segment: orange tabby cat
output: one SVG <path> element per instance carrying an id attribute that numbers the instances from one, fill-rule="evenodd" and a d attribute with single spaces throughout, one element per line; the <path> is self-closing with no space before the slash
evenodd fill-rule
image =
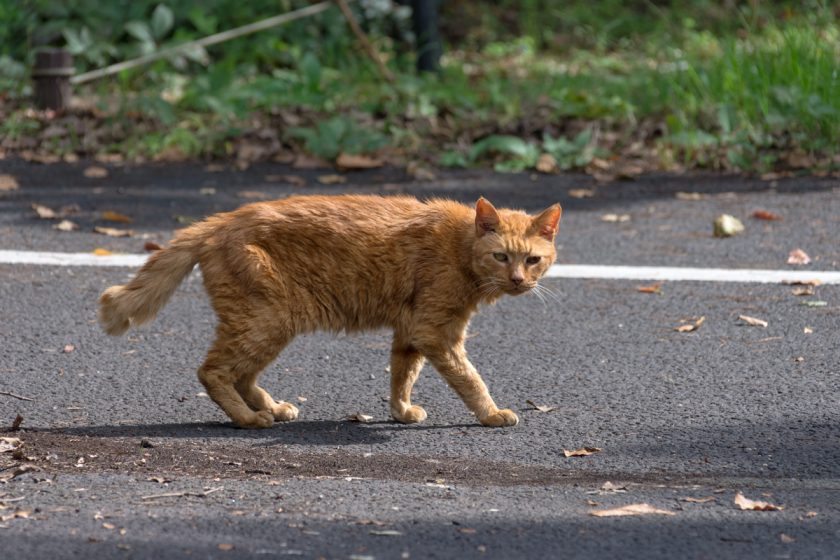
<path id="1" fill-rule="evenodd" d="M 201 267 L 204 284 L 219 320 L 215 341 L 197 374 L 209 395 L 239 427 L 266 428 L 278 421 L 295 420 L 299 411 L 293 404 L 275 401 L 256 381 L 260 373 L 296 335 L 317 330 L 346 331 L 391 327 L 394 333 L 391 355 L 391 415 L 398 421 L 411 424 L 426 419 L 425 409 L 411 403 L 411 390 L 427 358 L 485 426 L 512 426 L 519 422 L 514 411 L 497 408 L 478 372 L 468 359 L 464 345 L 468 322 L 480 303 L 494 302 L 503 294 L 518 295 L 533 289 L 555 259 L 554 240 L 561 214 L 560 205 L 553 205 L 534 218 L 520 211 L 495 208 L 481 197 L 474 209 L 448 200 L 418 201 L 412 197 L 346 196 L 304 196 L 247 205 L 233 212 L 218 214 L 178 232 L 170 247 L 156 252 L 127 285 L 108 287 L 100 297 L 100 321 L 107 334 L 118 335 L 153 318 L 197 262 Z"/>

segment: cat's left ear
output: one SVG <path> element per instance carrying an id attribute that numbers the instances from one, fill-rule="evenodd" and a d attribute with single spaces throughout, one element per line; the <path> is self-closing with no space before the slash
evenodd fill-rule
<path id="1" fill-rule="evenodd" d="M 558 204 L 554 204 L 540 213 L 539 215 L 533 218 L 532 227 L 539 235 L 550 241 L 553 241 L 557 232 L 562 212 L 562 207 Z"/>
<path id="2" fill-rule="evenodd" d="M 500 218 L 494 206 L 484 198 L 480 197 L 476 204 L 476 216 L 475 220 L 476 232 L 477 237 L 481 237 L 487 233 L 492 232 L 496 232 L 500 223 Z"/>

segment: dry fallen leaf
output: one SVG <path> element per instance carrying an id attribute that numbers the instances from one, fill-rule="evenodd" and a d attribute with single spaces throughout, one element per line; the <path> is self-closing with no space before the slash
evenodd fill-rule
<path id="1" fill-rule="evenodd" d="M 806 253 L 801 249 L 795 249 L 790 251 L 787 263 L 794 265 L 805 265 L 810 264 L 811 260 L 807 253 Z"/>
<path id="2" fill-rule="evenodd" d="M 633 504 L 611 509 L 590 511 L 590 515 L 600 517 L 629 516 L 652 514 L 665 515 L 676 515 L 671 511 L 659 509 L 646 503 Z"/>
<path id="3" fill-rule="evenodd" d="M 583 457 L 591 455 L 599 452 L 603 449 L 595 447 L 584 447 L 571 451 L 563 449 L 564 456 L 568 458 L 571 457 Z"/>
<path id="4" fill-rule="evenodd" d="M 791 293 L 796 296 L 810 296 L 815 294 L 815 289 L 811 286 L 801 286 L 793 289 Z"/>
<path id="5" fill-rule="evenodd" d="M 757 326 L 765 328 L 769 325 L 767 321 L 748 316 L 744 315 L 739 315 L 738 319 L 742 321 L 747 325 L 752 326 Z"/>
<path id="6" fill-rule="evenodd" d="M 63 348 L 62 353 L 71 353 L 75 351 L 75 346 L 72 344 L 66 344 Z"/>
<path id="7" fill-rule="evenodd" d="M 526 404 L 530 405 L 534 410 L 545 413 L 550 412 L 557 409 L 553 406 L 539 405 L 530 400 L 525 400 Z"/>
<path id="8" fill-rule="evenodd" d="M 0 453 L 12 452 L 20 448 L 24 444 L 19 438 L 13 437 L 0 437 Z"/>
<path id="9" fill-rule="evenodd" d="M 99 226 L 95 226 L 93 229 L 94 232 L 106 235 L 112 237 L 129 237 L 133 235 L 133 232 L 130 230 L 126 230 L 114 228 Z"/>
<path id="10" fill-rule="evenodd" d="M 307 398 L 302 396 L 297 396 L 297 401 L 302 403 L 307 401 Z"/>
<path id="11" fill-rule="evenodd" d="M 569 196 L 579 199 L 586 198 L 594 197 L 595 193 L 592 189 L 572 189 L 568 191 Z"/>
<path id="12" fill-rule="evenodd" d="M 743 223 L 733 216 L 726 214 L 722 214 L 715 219 L 713 223 L 713 233 L 715 237 L 722 237 L 720 238 L 730 237 L 742 233 L 745 229 Z"/>
<path id="13" fill-rule="evenodd" d="M 106 168 L 98 166 L 90 166 L 85 169 L 83 173 L 85 177 L 90 178 L 104 178 L 108 176 L 108 171 Z"/>
<path id="14" fill-rule="evenodd" d="M 312 169 L 329 167 L 329 162 L 320 158 L 309 156 L 305 154 L 298 154 L 292 163 L 292 167 L 300 169 Z"/>
<path id="15" fill-rule="evenodd" d="M 110 250 L 102 248 L 96 248 L 91 252 L 95 255 L 98 256 L 108 256 L 114 254 Z"/>
<path id="16" fill-rule="evenodd" d="M 101 213 L 101 219 L 103 220 L 122 223 L 130 223 L 134 220 L 132 218 L 124 214 L 114 211 L 110 210 L 106 210 Z"/>
<path id="17" fill-rule="evenodd" d="M 73 231 L 79 229 L 79 225 L 69 220 L 65 219 L 52 227 L 57 230 L 66 232 Z"/>
<path id="18" fill-rule="evenodd" d="M 336 166 L 341 169 L 352 170 L 377 168 L 382 167 L 383 163 L 382 161 L 368 156 L 343 153 L 341 153 L 336 160 Z"/>
<path id="19" fill-rule="evenodd" d="M 601 216 L 601 221 L 611 223 L 621 223 L 630 221 L 631 217 L 629 214 L 619 214 L 609 213 Z"/>
<path id="20" fill-rule="evenodd" d="M 270 182 L 278 182 L 290 184 L 297 187 L 302 187 L 306 186 L 306 179 L 296 175 L 287 174 L 283 175 L 266 175 L 264 178 L 265 181 Z"/>
<path id="21" fill-rule="evenodd" d="M 228 543 L 222 543 L 218 544 L 217 548 L 222 551 L 229 551 L 233 549 L 235 545 Z"/>
<path id="22" fill-rule="evenodd" d="M 705 316 L 702 316 L 693 323 L 685 324 L 674 328 L 675 331 L 680 332 L 691 332 L 695 331 L 703 324 L 705 320 Z"/>
<path id="23" fill-rule="evenodd" d="M 154 242 L 148 241 L 144 243 L 144 250 L 148 252 L 152 252 L 157 251 L 162 249 L 162 246 Z"/>
<path id="24" fill-rule="evenodd" d="M 696 192 L 677 192 L 675 196 L 676 199 L 686 201 L 699 201 L 708 198 L 708 196 L 704 194 Z"/>
<path id="25" fill-rule="evenodd" d="M 687 497 L 681 498 L 681 501 L 692 503 L 706 503 L 711 502 L 716 500 L 715 496 L 706 496 L 708 497 L 697 498 L 691 497 Z"/>
<path id="26" fill-rule="evenodd" d="M 115 525 L 111 523 L 106 522 L 102 524 L 102 527 L 106 529 L 111 530 L 115 529 L 116 527 Z"/>
<path id="27" fill-rule="evenodd" d="M 783 506 L 777 506 L 768 502 L 751 500 L 747 498 L 739 491 L 734 498 L 734 503 L 742 510 L 765 511 L 778 511 L 783 509 Z"/>
<path id="28" fill-rule="evenodd" d="M 786 285 L 801 286 L 810 286 L 814 287 L 818 286 L 822 284 L 821 280 L 817 279 L 811 279 L 809 280 L 783 280 L 782 284 Z"/>
<path id="29" fill-rule="evenodd" d="M 796 540 L 795 538 L 791 536 L 784 533 L 780 533 L 779 537 L 781 542 L 785 544 L 789 544 L 795 542 Z"/>
<path id="30" fill-rule="evenodd" d="M 805 328 L 804 326 L 803 333 L 806 334 L 811 334 L 813 333 L 813 329 L 810 327 L 806 326 Z"/>
<path id="31" fill-rule="evenodd" d="M 539 157 L 535 167 L 537 171 L 548 174 L 555 173 L 558 169 L 557 162 L 553 155 L 547 153 L 543 153 Z"/>
<path id="32" fill-rule="evenodd" d="M 0 174 L 0 192 L 7 192 L 18 189 L 19 185 L 17 181 L 14 176 L 6 174 Z"/>
<path id="33" fill-rule="evenodd" d="M 52 219 L 59 218 L 55 211 L 48 207 L 40 204 L 33 203 L 31 206 L 35 211 L 39 218 L 44 219 Z"/>
<path id="34" fill-rule="evenodd" d="M 322 175 L 317 177 L 319 183 L 328 185 L 333 184 L 340 184 L 346 182 L 346 177 L 336 174 L 330 174 L 326 175 Z"/>
<path id="35" fill-rule="evenodd" d="M 783 220 L 781 216 L 772 212 L 764 210 L 757 210 L 753 212 L 752 217 L 756 219 L 771 221 L 776 221 Z"/>
<path id="36" fill-rule="evenodd" d="M 638 286 L 636 289 L 638 292 L 652 294 L 662 294 L 661 289 L 663 282 L 658 282 L 648 286 Z"/>
<path id="37" fill-rule="evenodd" d="M 344 419 L 348 421 L 364 423 L 368 422 L 374 418 L 372 416 L 360 413 L 355 414 L 346 416 Z"/>
<path id="38" fill-rule="evenodd" d="M 272 195 L 261 191 L 249 190 L 238 192 L 238 196 L 248 199 L 253 199 L 264 200 L 271 199 Z"/>

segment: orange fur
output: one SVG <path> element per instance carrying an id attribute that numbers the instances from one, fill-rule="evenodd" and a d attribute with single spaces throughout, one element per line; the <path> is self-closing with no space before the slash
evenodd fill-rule
<path id="1" fill-rule="evenodd" d="M 204 283 L 219 321 L 215 340 L 198 374 L 209 395 L 238 426 L 260 428 L 297 417 L 298 409 L 292 404 L 276 401 L 256 383 L 260 373 L 296 335 L 317 330 L 354 331 L 387 327 L 394 331 L 391 361 L 391 413 L 396 420 L 407 423 L 424 421 L 427 412 L 410 401 L 412 387 L 427 358 L 485 426 L 511 426 L 519 421 L 513 411 L 498 409 L 479 374 L 467 358 L 464 342 L 469 320 L 480 304 L 493 302 L 504 294 L 517 295 L 532 289 L 555 259 L 554 238 L 562 210 L 556 204 L 534 218 L 520 211 L 497 209 L 481 198 L 474 209 L 445 199 L 422 202 L 410 197 L 346 196 L 299 197 L 248 205 L 229 213 L 218 214 L 179 232 L 169 248 L 156 252 L 127 285 L 107 288 L 100 297 L 100 321 L 107 334 L 120 335 L 132 325 L 151 321 L 196 263 L 201 267 Z"/>

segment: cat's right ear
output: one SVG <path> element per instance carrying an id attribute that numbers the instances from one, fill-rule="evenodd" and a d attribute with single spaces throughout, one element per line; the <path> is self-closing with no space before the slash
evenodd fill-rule
<path id="1" fill-rule="evenodd" d="M 492 232 L 496 232 L 500 223 L 500 218 L 494 206 L 484 198 L 480 197 L 476 204 L 476 213 L 475 224 L 477 237 L 481 237 L 487 233 Z"/>

